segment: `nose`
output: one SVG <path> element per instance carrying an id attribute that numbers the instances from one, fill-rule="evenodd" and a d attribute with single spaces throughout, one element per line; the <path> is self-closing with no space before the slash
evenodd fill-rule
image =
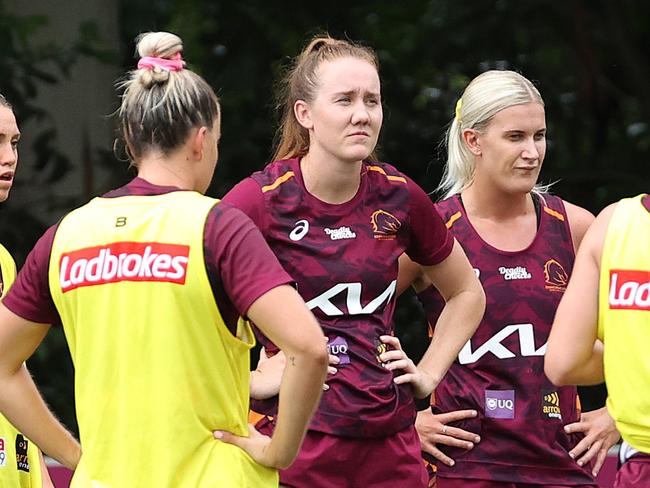
<path id="1" fill-rule="evenodd" d="M 540 152 L 535 140 L 532 138 L 528 138 L 526 142 L 522 152 L 522 158 L 528 160 L 537 160 L 540 156 Z"/>
<path id="2" fill-rule="evenodd" d="M 353 125 L 363 125 L 368 124 L 370 119 L 370 115 L 368 109 L 363 101 L 361 99 L 355 103 L 354 108 L 352 115 L 352 121 L 351 121 Z"/>

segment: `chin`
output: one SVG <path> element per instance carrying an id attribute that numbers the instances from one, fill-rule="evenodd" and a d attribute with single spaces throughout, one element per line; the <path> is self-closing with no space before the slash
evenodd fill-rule
<path id="1" fill-rule="evenodd" d="M 352 151 L 349 153 L 345 155 L 345 159 L 356 162 L 358 161 L 362 161 L 367 160 L 370 155 L 372 151 L 367 151 L 369 150 L 365 149 L 362 151 Z"/>

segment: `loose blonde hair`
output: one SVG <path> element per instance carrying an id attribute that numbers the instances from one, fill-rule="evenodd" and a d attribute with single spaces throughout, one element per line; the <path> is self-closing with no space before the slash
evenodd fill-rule
<path id="1" fill-rule="evenodd" d="M 447 160 L 442 179 L 437 190 L 443 193 L 445 198 L 461 192 L 470 186 L 474 180 L 475 162 L 474 156 L 466 145 L 462 133 L 464 129 L 484 130 L 497 113 L 511 106 L 534 102 L 544 105 L 543 100 L 538 90 L 528 79 L 516 72 L 504 70 L 492 70 L 483 73 L 473 79 L 465 89 L 456 107 L 456 113 L 446 134 Z M 532 191 L 542 193 L 547 190 L 548 186 L 536 185 Z"/>
<path id="2" fill-rule="evenodd" d="M 334 39 L 327 34 L 314 37 L 294 60 L 292 66 L 280 82 L 278 88 L 276 108 L 281 114 L 281 122 L 276 134 L 276 149 L 272 160 L 278 160 L 305 156 L 309 149 L 309 132 L 299 124 L 295 117 L 293 109 L 295 102 L 299 100 L 310 102 L 314 100 L 319 84 L 317 70 L 322 63 L 346 57 L 356 58 L 369 62 L 379 72 L 379 61 L 374 51 L 367 47 L 345 40 Z M 368 158 L 374 160 L 376 156 L 374 152 Z"/>
<path id="3" fill-rule="evenodd" d="M 150 151 L 160 151 L 164 156 L 185 142 L 192 128 L 201 127 L 212 128 L 219 115 L 219 101 L 213 90 L 203 78 L 188 69 L 171 70 L 159 66 L 139 68 L 129 72 L 123 81 L 118 82 L 118 88 L 123 90 L 121 106 L 119 110 L 120 133 L 123 138 L 132 163 Z M 149 57 L 171 60 L 179 58 L 183 47 L 181 38 L 168 32 L 150 32 L 141 34 L 136 38 L 137 46 L 136 51 L 141 58 Z"/>

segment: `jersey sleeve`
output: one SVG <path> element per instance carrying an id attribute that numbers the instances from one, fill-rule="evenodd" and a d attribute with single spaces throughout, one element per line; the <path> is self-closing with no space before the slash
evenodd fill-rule
<path id="1" fill-rule="evenodd" d="M 54 238 L 58 224 L 49 228 L 39 240 L 28 256 L 7 296 L 3 300 L 3 304 L 16 315 L 33 322 L 48 324 L 60 324 L 60 318 L 50 293 L 48 276 L 50 256 Z"/>
<path id="2" fill-rule="evenodd" d="M 406 253 L 413 261 L 425 266 L 435 265 L 445 260 L 452 251 L 454 240 L 452 235 L 446 227 L 429 196 L 411 179 L 407 178 L 411 198 L 409 211 L 410 227 L 410 238 Z"/>
<path id="3" fill-rule="evenodd" d="M 260 231 L 243 212 L 223 201 L 211 210 L 206 223 L 204 246 L 208 273 L 213 276 L 218 276 L 221 287 L 240 315 L 245 316 L 252 303 L 265 293 L 278 286 L 293 283 L 291 277 L 286 273 L 266 242 Z"/>
<path id="4" fill-rule="evenodd" d="M 240 210 L 249 217 L 260 230 L 264 233 L 267 227 L 267 213 L 265 209 L 264 198 L 263 194 L 259 185 L 253 178 L 247 177 L 236 185 L 223 197 L 222 201 L 230 204 Z"/>

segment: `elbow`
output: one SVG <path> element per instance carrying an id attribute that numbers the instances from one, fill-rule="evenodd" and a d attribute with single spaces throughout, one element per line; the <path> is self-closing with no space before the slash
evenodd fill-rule
<path id="1" fill-rule="evenodd" d="M 329 361 L 329 355 L 327 347 L 327 343 L 324 338 L 321 345 L 315 344 L 315 347 L 311 348 L 307 353 L 317 367 L 326 371 Z"/>
<path id="2" fill-rule="evenodd" d="M 305 342 L 298 348 L 293 351 L 295 355 L 301 358 L 303 364 L 307 363 L 317 369 L 321 369 L 326 370 L 329 360 L 329 356 L 327 346 L 327 341 L 324 335 L 320 331 L 310 340 Z"/>
<path id="3" fill-rule="evenodd" d="M 566 386 L 572 384 L 569 372 L 560 362 L 551 356 L 546 355 L 544 363 L 544 371 L 548 379 L 556 386 Z"/>
<path id="4" fill-rule="evenodd" d="M 483 287 L 479 284 L 474 288 L 472 296 L 472 301 L 474 305 L 475 313 L 475 324 L 474 331 L 477 329 L 484 315 L 486 307 L 486 296 Z"/>

